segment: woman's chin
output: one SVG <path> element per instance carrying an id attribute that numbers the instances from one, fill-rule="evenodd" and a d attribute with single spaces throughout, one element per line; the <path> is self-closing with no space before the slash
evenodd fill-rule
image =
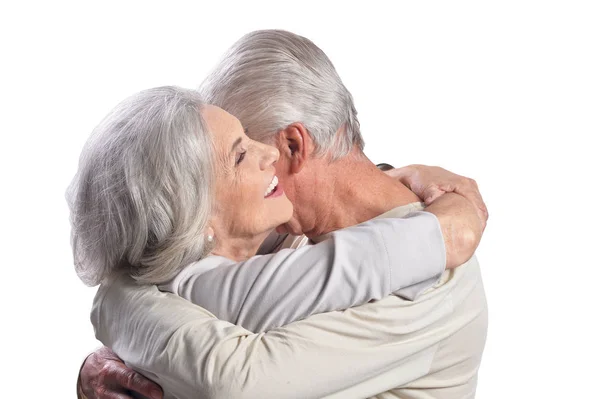
<path id="1" fill-rule="evenodd" d="M 282 234 L 291 233 L 287 226 L 292 218 L 293 214 L 293 208 L 290 201 L 286 199 L 286 204 L 280 204 L 282 205 L 276 213 L 282 217 L 277 217 L 273 224 L 273 228 L 275 229 L 278 234 Z"/>
<path id="2" fill-rule="evenodd" d="M 293 213 L 293 207 L 291 202 L 283 192 L 276 197 L 277 198 L 270 199 L 268 208 L 269 216 L 269 220 L 273 223 L 270 223 L 273 229 L 274 229 L 280 234 L 288 233 L 288 229 L 284 226 L 292 219 Z"/>

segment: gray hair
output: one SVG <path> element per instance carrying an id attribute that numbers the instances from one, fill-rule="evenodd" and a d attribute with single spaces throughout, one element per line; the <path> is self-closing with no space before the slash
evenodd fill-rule
<path id="1" fill-rule="evenodd" d="M 267 143 L 273 143 L 274 134 L 295 122 L 301 122 L 312 136 L 316 146 L 316 156 L 328 153 L 334 159 L 344 156 L 356 145 L 362 150 L 364 146 L 353 98 L 342 82 L 333 65 L 324 52 L 308 39 L 283 30 L 262 30 L 248 33 L 232 46 L 215 69 L 205 80 L 199 88 L 205 102 L 218 106 L 237 117 L 253 139 Z M 340 128 L 344 128 L 341 135 L 335 135 Z"/>
<path id="2" fill-rule="evenodd" d="M 189 263 L 201 259 L 209 250 L 203 236 L 212 206 L 213 194 L 213 143 L 200 113 L 204 103 L 197 92 L 176 87 L 159 87 L 138 93 L 118 104 L 95 129 L 85 145 L 80 158 L 79 169 L 66 194 L 70 209 L 72 231 L 71 238 L 76 270 L 80 279 L 89 285 L 96 285 L 115 271 L 125 270 L 141 283 L 160 283 L 174 276 L 179 269 Z"/>

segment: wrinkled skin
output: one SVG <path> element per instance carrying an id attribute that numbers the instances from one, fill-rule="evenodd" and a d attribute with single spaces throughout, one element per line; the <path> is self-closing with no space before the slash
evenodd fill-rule
<path id="1" fill-rule="evenodd" d="M 90 355 L 85 361 L 80 373 L 80 389 L 87 398 L 92 399 L 133 399 L 131 391 L 134 391 L 148 398 L 155 399 L 163 399 L 162 389 L 158 385 L 126 366 L 122 360 L 112 351 L 109 348 L 103 347 Z"/>
<path id="2" fill-rule="evenodd" d="M 489 215 L 487 208 L 482 198 L 476 180 L 458 175 L 437 166 L 415 165 L 410 165 L 405 167 L 388 170 L 385 173 L 398 180 L 417 195 L 427 205 L 429 205 L 438 198 L 445 193 L 453 192 L 464 197 L 472 203 L 476 208 L 484 229 L 485 229 Z"/>

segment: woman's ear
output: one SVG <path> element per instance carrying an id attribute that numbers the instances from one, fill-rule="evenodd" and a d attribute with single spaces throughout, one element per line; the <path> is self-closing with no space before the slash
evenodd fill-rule
<path id="1" fill-rule="evenodd" d="M 204 233 L 205 240 L 207 244 L 211 245 L 214 243 L 215 239 L 215 235 L 214 230 L 212 227 L 209 226 L 205 228 Z"/>
<path id="2" fill-rule="evenodd" d="M 314 151 L 314 143 L 310 135 L 302 123 L 297 122 L 289 125 L 278 133 L 277 141 L 281 156 L 286 157 L 287 164 L 289 164 L 289 172 L 294 174 L 300 172 L 304 166 L 307 159 L 311 156 Z"/>

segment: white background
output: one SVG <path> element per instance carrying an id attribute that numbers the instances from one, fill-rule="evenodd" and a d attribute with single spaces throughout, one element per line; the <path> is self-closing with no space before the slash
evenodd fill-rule
<path id="1" fill-rule="evenodd" d="M 80 149 L 94 126 L 118 101 L 139 90 L 168 83 L 195 88 L 227 48 L 242 35 L 255 29 L 282 28 L 309 37 L 329 55 L 355 99 L 367 145 L 366 151 L 373 161 L 402 165 L 417 163 L 440 165 L 477 180 L 491 212 L 489 224 L 478 253 L 483 270 L 490 310 L 488 342 L 480 372 L 478 398 L 578 398 L 595 396 L 599 368 L 598 283 L 600 276 L 598 190 L 600 113 L 600 15 L 598 2 L 564 1 L 431 2 L 311 2 L 137 2 L 23 2 L 0 6 L 0 81 L 1 109 L 0 172 L 2 221 L 0 231 L 2 287 L 0 291 L 2 352 L 0 397 L 74 397 L 75 378 L 83 357 L 97 346 L 88 316 L 95 289 L 85 287 L 75 275 L 70 252 L 68 214 L 63 192 L 75 172 Z"/>

